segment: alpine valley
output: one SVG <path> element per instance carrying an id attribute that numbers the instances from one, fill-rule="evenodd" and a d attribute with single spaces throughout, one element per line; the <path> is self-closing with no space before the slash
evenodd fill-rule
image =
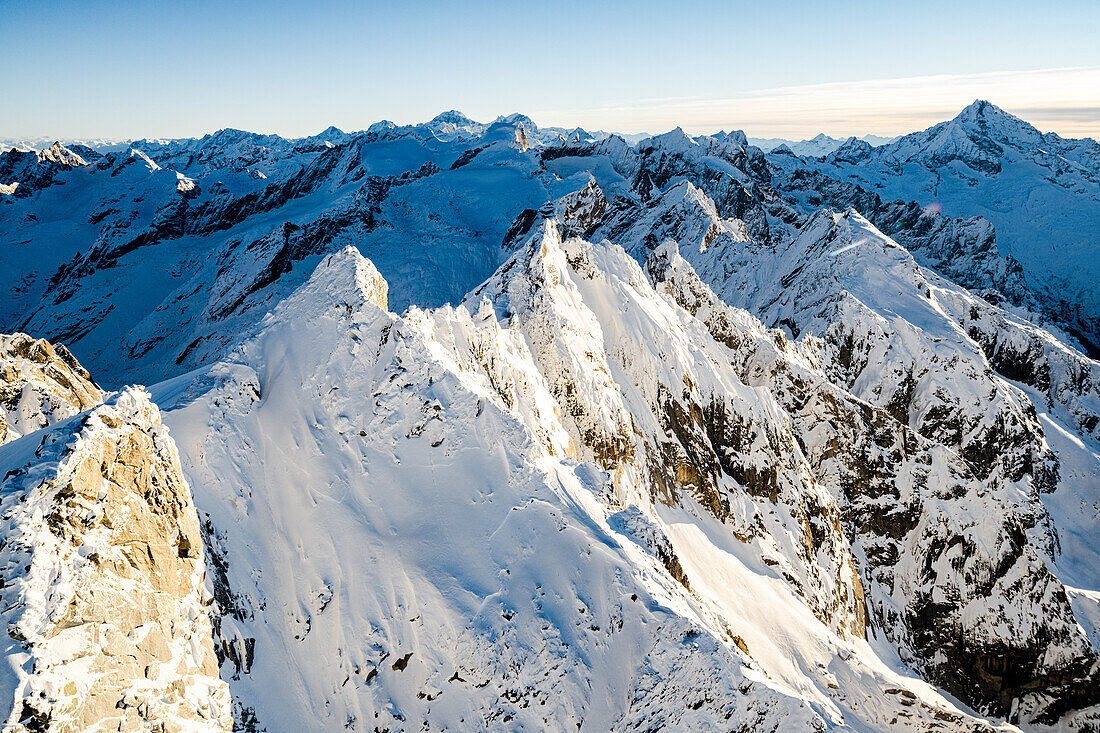
<path id="1" fill-rule="evenodd" d="M 481 124 L 453 111 L 412 127 L 380 122 L 357 134 L 333 129 L 299 140 L 226 129 L 200 139 L 10 143 L 0 155 L 0 583 L 2 731 L 700 731 L 1100 731 L 1100 325 L 1100 144 L 1045 133 L 981 100 L 951 120 L 902 138 L 754 142 L 739 131 L 692 137 L 678 129 L 648 138 L 541 127 L 519 113 Z"/>

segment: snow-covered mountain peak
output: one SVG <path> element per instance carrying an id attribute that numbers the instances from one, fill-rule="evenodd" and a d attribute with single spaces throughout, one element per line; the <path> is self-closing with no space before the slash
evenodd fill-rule
<path id="1" fill-rule="evenodd" d="M 331 124 L 329 127 L 313 136 L 315 138 L 321 138 L 329 140 L 341 140 L 349 134 Z"/>
<path id="2" fill-rule="evenodd" d="M 339 251 L 325 256 L 317 266 L 308 281 L 283 302 L 271 318 L 277 319 L 280 313 L 303 314 L 339 310 L 349 313 L 360 309 L 370 304 L 386 312 L 388 304 L 388 284 L 370 260 L 362 256 L 356 248 L 350 245 Z"/>
<path id="3" fill-rule="evenodd" d="M 489 126 L 483 123 L 476 122 L 457 110 L 450 110 L 441 113 L 423 126 L 434 134 L 444 139 L 455 138 L 464 138 L 475 137 L 483 133 Z"/>
<path id="4" fill-rule="evenodd" d="M 852 206 L 842 210 L 823 209 L 814 214 L 800 230 L 798 240 L 812 241 L 829 246 L 839 243 L 850 242 L 857 245 L 867 244 L 873 241 L 882 248 L 903 249 L 879 230 L 866 217 Z"/>
<path id="5" fill-rule="evenodd" d="M 378 134 L 391 131 L 397 129 L 398 126 L 393 122 L 389 120 L 382 120 L 369 125 L 366 131 L 368 133 Z"/>
<path id="6" fill-rule="evenodd" d="M 925 275 L 907 250 L 882 232 L 856 209 L 850 207 L 843 210 L 823 209 L 812 216 L 793 239 L 784 257 L 784 266 L 803 265 L 802 272 L 827 273 L 834 286 L 859 299 L 861 303 L 883 311 L 900 308 L 900 301 L 911 302 L 921 310 L 934 308 L 927 305 L 923 292 L 928 288 Z M 876 286 L 890 282 L 889 290 L 877 293 Z M 892 292 L 895 279 L 905 286 L 897 293 Z M 777 294 L 781 288 L 773 282 L 772 287 Z M 825 281 L 817 281 L 814 287 L 823 287 Z"/>
<path id="7" fill-rule="evenodd" d="M 595 138 L 589 133 L 581 127 L 577 127 L 567 133 L 559 136 L 559 141 L 564 145 L 571 146 L 586 145 L 595 142 Z"/>
<path id="8" fill-rule="evenodd" d="M 949 123 L 963 128 L 974 137 L 985 137 L 1007 145 L 1018 147 L 1041 144 L 1042 133 L 1032 125 L 985 100 L 977 100 L 965 108 Z"/>
<path id="9" fill-rule="evenodd" d="M 953 121 L 963 124 L 972 124 L 980 126 L 988 126 L 993 121 L 999 119 L 1006 119 L 1025 124 L 1023 121 L 987 100 L 977 99 L 975 101 L 963 108 Z"/>
<path id="10" fill-rule="evenodd" d="M 434 117 L 429 124 L 433 123 L 446 124 L 452 124 L 458 126 L 478 124 L 473 120 L 460 111 L 452 109 L 442 112 Z"/>
<path id="11" fill-rule="evenodd" d="M 870 157 L 873 151 L 873 146 L 866 141 L 853 137 L 849 137 L 833 152 L 829 154 L 825 159 L 831 162 L 857 163 Z"/>
<path id="12" fill-rule="evenodd" d="M 846 138 L 834 138 L 824 133 L 820 133 L 813 138 L 796 141 L 779 138 L 764 139 L 758 138 L 749 138 L 749 143 L 759 147 L 768 153 L 781 152 L 780 148 L 785 148 L 795 155 L 813 158 L 821 158 L 834 152 L 845 142 Z M 870 135 L 864 135 L 861 139 L 872 145 L 880 145 L 893 139 Z"/>
<path id="13" fill-rule="evenodd" d="M 667 132 L 657 135 L 642 141 L 638 145 L 639 151 L 652 150 L 659 150 L 670 153 L 681 153 L 699 147 L 699 143 L 688 135 L 681 127 L 677 127 Z"/>
<path id="14" fill-rule="evenodd" d="M 1029 154 L 1037 153 L 1044 138 L 1036 128 L 986 101 L 978 100 L 965 108 L 954 118 L 923 131 L 908 135 L 880 149 L 885 158 L 896 165 L 915 160 L 931 167 L 946 165 L 953 160 L 959 160 L 974 170 L 988 174 L 998 174 L 1006 161 L 1004 157 L 1006 148 Z"/>
<path id="15" fill-rule="evenodd" d="M 271 138 L 278 138 L 275 136 L 271 136 L 250 132 L 235 128 L 222 128 L 214 132 L 206 135 L 199 139 L 199 142 L 216 146 L 220 146 L 236 144 L 246 141 L 261 144 Z"/>
<path id="16" fill-rule="evenodd" d="M 55 141 L 51 146 L 37 153 L 37 157 L 40 162 L 47 162 L 74 167 L 88 166 L 88 162 L 82 157 L 59 142 Z"/>
<path id="17" fill-rule="evenodd" d="M 503 123 L 513 125 L 522 125 L 528 133 L 537 133 L 539 128 L 532 118 L 524 114 L 516 112 L 508 115 L 499 115 L 494 122 Z"/>
<path id="18" fill-rule="evenodd" d="M 161 170 L 161 166 L 157 163 L 147 154 L 141 150 L 136 148 L 131 148 L 129 152 L 129 157 L 143 162 L 150 172 L 153 172 Z"/>
<path id="19" fill-rule="evenodd" d="M 749 142 L 745 132 L 739 129 L 726 132 L 724 130 L 710 136 L 721 142 L 729 142 L 742 147 L 749 145 Z"/>

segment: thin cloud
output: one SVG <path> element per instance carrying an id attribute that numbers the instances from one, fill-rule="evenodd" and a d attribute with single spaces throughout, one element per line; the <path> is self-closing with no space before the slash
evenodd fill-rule
<path id="1" fill-rule="evenodd" d="M 987 99 L 1046 131 L 1051 130 L 1068 137 L 1100 137 L 1100 67 L 1070 68 L 929 76 L 783 87 L 753 91 L 726 98 L 708 99 L 660 99 L 638 100 L 585 109 L 541 111 L 536 118 L 551 124 L 580 125 L 596 128 L 659 132 L 679 126 L 694 134 L 723 129 L 743 129 L 752 136 L 806 138 L 821 132 L 837 136 L 866 134 L 895 135 L 915 131 L 956 115 L 961 108 L 978 98 Z"/>

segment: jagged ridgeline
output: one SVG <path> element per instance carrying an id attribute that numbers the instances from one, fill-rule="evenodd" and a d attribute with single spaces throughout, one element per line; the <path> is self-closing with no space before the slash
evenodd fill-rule
<path id="1" fill-rule="evenodd" d="M 1096 258 L 1079 241 L 1100 211 L 1100 154 L 1095 143 L 1047 136 L 984 102 L 949 122 L 878 147 L 859 139 L 763 153 L 738 132 L 692 138 L 679 130 L 639 141 L 581 130 L 541 129 L 520 114 L 481 125 L 453 111 L 420 126 L 375 125 L 361 134 L 328 130 L 300 141 L 226 130 L 200 140 L 135 142 L 121 148 L 68 146 L 0 153 L 0 254 L 4 261 L 0 348 L 0 582 L 5 627 L 5 731 L 260 730 L 1097 730 L 1100 725 L 1100 365 L 1088 356 L 1097 346 Z M 1078 212 L 1067 226 L 986 209 L 991 190 L 1054 204 L 1070 196 Z M 1047 267 L 1027 252 L 1038 225 L 1071 266 Z M 938 176 L 941 201 L 929 200 L 926 176 Z"/>

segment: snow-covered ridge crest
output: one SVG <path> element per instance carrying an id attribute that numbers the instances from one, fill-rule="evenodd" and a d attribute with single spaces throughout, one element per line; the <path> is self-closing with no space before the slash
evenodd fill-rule
<path id="1" fill-rule="evenodd" d="M 893 598 L 873 600 L 873 612 L 907 657 L 929 665 L 926 672 L 962 696 L 1004 711 L 1016 704 L 1009 698 L 1025 689 L 1014 676 L 989 677 L 981 670 L 1001 655 L 1014 659 L 1013 675 L 1033 675 L 1048 690 L 1019 704 L 1020 715 L 1051 720 L 1088 699 L 1096 685 L 1096 651 L 1077 629 L 1072 610 L 1063 599 L 1054 605 L 1042 599 L 1047 590 L 1064 599 L 1061 583 L 1046 568 L 1056 559 L 1056 539 L 1040 496 L 1058 485 L 1058 460 L 1044 438 L 1044 430 L 1026 393 L 994 372 L 984 350 L 961 326 L 967 322 L 976 337 L 985 323 L 990 354 L 1002 353 L 1001 370 L 1031 349 L 1065 358 L 1071 351 L 1038 340 L 1021 349 L 1031 336 L 995 307 L 921 269 L 904 249 L 854 212 L 819 211 L 792 240 L 772 249 L 747 241 L 702 255 L 689 245 L 684 254 L 702 262 L 703 270 L 731 301 L 745 304 L 771 326 L 783 326 L 819 355 L 821 372 L 830 382 L 886 412 L 856 431 L 883 441 L 886 433 L 908 427 L 932 442 L 921 449 L 902 429 L 895 446 L 901 453 L 880 463 L 887 474 L 907 463 L 903 456 L 925 451 L 932 474 L 918 462 L 879 487 L 879 479 L 860 473 L 880 460 L 864 457 L 849 480 L 818 474 L 823 483 L 843 489 L 849 522 L 873 530 L 855 539 L 870 560 L 872 589 L 885 588 Z M 965 555 L 974 568 L 961 577 L 943 567 L 930 576 L 904 578 L 896 550 L 933 558 L 939 532 L 955 535 L 969 548 L 997 548 L 991 553 L 970 549 Z M 1078 419 L 1091 398 L 1088 361 L 1078 354 L 1075 368 L 1053 371 L 1064 386 L 1049 392 L 1072 403 Z M 1051 635 L 1021 633 L 1010 646 L 985 634 L 982 615 L 989 619 L 1042 618 Z M 943 497 L 928 503 L 919 486 L 968 485 L 956 506 L 938 509 Z M 951 597 L 988 596 L 980 615 L 969 602 L 927 607 L 929 580 Z M 888 552 L 876 535 L 875 522 L 886 522 L 886 546 L 923 522 L 920 512 L 945 513 L 908 541 Z M 883 499 L 885 486 L 890 492 L 918 490 L 890 501 L 894 512 L 860 515 Z M 949 628 L 957 628 L 960 647 L 934 642 L 935 656 L 919 650 Z M 1034 664 L 1035 650 L 1055 647 L 1063 657 Z M 1021 593 L 1014 574 L 1021 572 L 1034 580 L 1032 591 Z M 804 384 L 792 393 L 829 393 L 826 383 L 809 389 Z M 997 521 L 971 524 L 962 517 L 996 515 Z M 1059 681 L 1070 668 L 1081 682 L 1067 685 Z M 813 434 L 802 439 L 816 465 Z M 953 662 L 935 667 L 960 649 L 972 649 Z M 852 447 L 837 456 L 859 456 L 865 448 Z M 776 395 L 792 394 L 789 387 L 778 390 Z M 854 408 L 855 424 L 865 422 Z M 1074 549 L 1075 565 L 1083 555 Z"/>
<path id="2" fill-rule="evenodd" d="M 1061 583 L 1048 569 L 1054 558 L 1047 514 L 1035 496 L 1021 496 L 1028 476 L 1016 476 L 1017 486 L 1007 486 L 997 475 L 982 481 L 969 464 L 942 446 L 915 434 L 894 405 L 874 409 L 827 381 L 819 360 L 834 361 L 829 341 L 803 335 L 795 345 L 779 334 L 752 327 L 748 315 L 717 300 L 669 245 L 653 253 L 647 269 L 665 291 L 706 323 L 716 339 L 733 348 L 747 381 L 769 388 L 788 410 L 818 480 L 837 493 L 845 523 L 864 568 L 872 623 L 898 644 L 903 657 L 978 706 L 1016 706 L 1022 720 L 1042 716 L 1050 723 L 1066 709 L 1089 700 L 1077 690 L 1095 688 L 1095 653 L 1078 629 Z M 990 680 L 986 672 L 988 657 L 1013 659 L 1011 671 Z M 1030 675 L 1047 688 L 1038 694 L 1021 694 L 1018 680 Z M 961 545 L 965 548 L 950 565 L 940 559 L 942 548 Z M 998 625 L 1010 629 L 1011 642 L 987 629 Z M 1060 679 L 1063 674 L 1081 675 L 1081 681 L 1064 687 Z M 810 350 L 802 363 L 783 354 Z M 1043 661 L 1034 664 L 1033 650 L 1043 649 Z M 952 495 L 943 492 L 944 486 L 957 486 Z M 935 654 L 925 648 L 931 641 Z"/>
<path id="3" fill-rule="evenodd" d="M 388 285 L 370 260 L 362 256 L 356 248 L 350 245 L 337 252 L 326 256 L 317 267 L 307 283 L 295 293 L 295 301 L 302 302 L 312 300 L 321 305 L 327 300 L 340 303 L 346 307 L 357 308 L 367 303 L 371 303 L 384 311 L 387 310 Z M 283 310 L 293 310 L 289 305 Z"/>
<path id="4" fill-rule="evenodd" d="M 2 498 L 3 623 L 8 630 L 5 657 L 13 664 L 0 677 L 0 692 L 12 705 L 4 730 L 100 730 L 161 725 L 181 731 L 231 730 L 228 689 L 218 677 L 204 587 L 205 566 L 198 518 L 180 468 L 176 448 L 145 390 L 133 387 L 115 395 L 94 410 L 0 448 L 0 470 L 4 471 Z"/>
<path id="5" fill-rule="evenodd" d="M 417 727 L 571 728 L 580 722 L 608 729 L 654 726 L 712 727 L 732 718 L 750 726 L 822 729 L 823 723 L 813 709 L 744 669 L 738 648 L 713 630 L 668 567 L 675 567 L 650 520 L 619 518 L 601 501 L 607 478 L 597 467 L 561 459 L 570 449 L 555 404 L 520 332 L 502 327 L 491 307 L 412 309 L 400 318 L 362 296 L 362 262 L 351 252 L 326 262 L 232 356 L 184 388 L 164 386 L 181 397 L 167 414 L 184 452 L 184 465 L 205 516 L 219 608 L 219 645 L 228 651 L 222 669 L 247 720 L 298 728 L 370 725 Z M 363 561 L 347 562 L 352 549 Z"/>
<path id="6" fill-rule="evenodd" d="M 883 726 L 903 708 L 924 726 L 941 717 L 964 730 L 989 730 L 921 682 L 883 663 L 864 641 L 856 579 L 829 496 L 809 483 L 809 471 L 778 407 L 764 393 L 738 384 L 702 325 L 652 288 L 639 266 L 618 247 L 562 239 L 546 223 L 466 305 L 390 314 L 355 293 L 359 261 L 353 253 L 323 264 L 230 358 L 195 377 L 162 385 L 170 422 L 206 525 L 219 609 L 218 638 L 238 710 L 257 725 L 343 726 L 361 721 L 400 728 L 475 725 L 494 730 L 592 725 L 604 730 L 669 727 L 819 730 L 849 720 Z M 742 421 L 754 412 L 765 425 L 748 429 L 730 463 L 748 485 L 742 488 L 705 463 L 710 439 L 691 417 L 678 437 L 662 413 L 698 414 L 724 386 L 733 390 L 726 414 Z M 581 430 L 602 403 L 625 452 L 593 460 L 592 431 Z M 562 376 L 547 369 L 551 349 L 564 369 L 588 372 L 572 402 L 561 395 Z M 631 475 L 655 475 L 657 458 L 668 460 L 663 487 L 636 485 L 637 502 L 625 501 Z M 742 583 L 766 600 L 732 602 L 723 592 Z M 624 324 L 637 325 L 648 338 L 629 344 Z M 751 472 L 779 463 L 776 482 Z M 534 309 L 560 334 L 539 331 Z M 846 696 L 855 689 L 872 705 L 852 704 Z M 659 367 L 660 354 L 674 354 L 672 367 Z M 348 547 L 364 561 L 347 562 Z"/>

